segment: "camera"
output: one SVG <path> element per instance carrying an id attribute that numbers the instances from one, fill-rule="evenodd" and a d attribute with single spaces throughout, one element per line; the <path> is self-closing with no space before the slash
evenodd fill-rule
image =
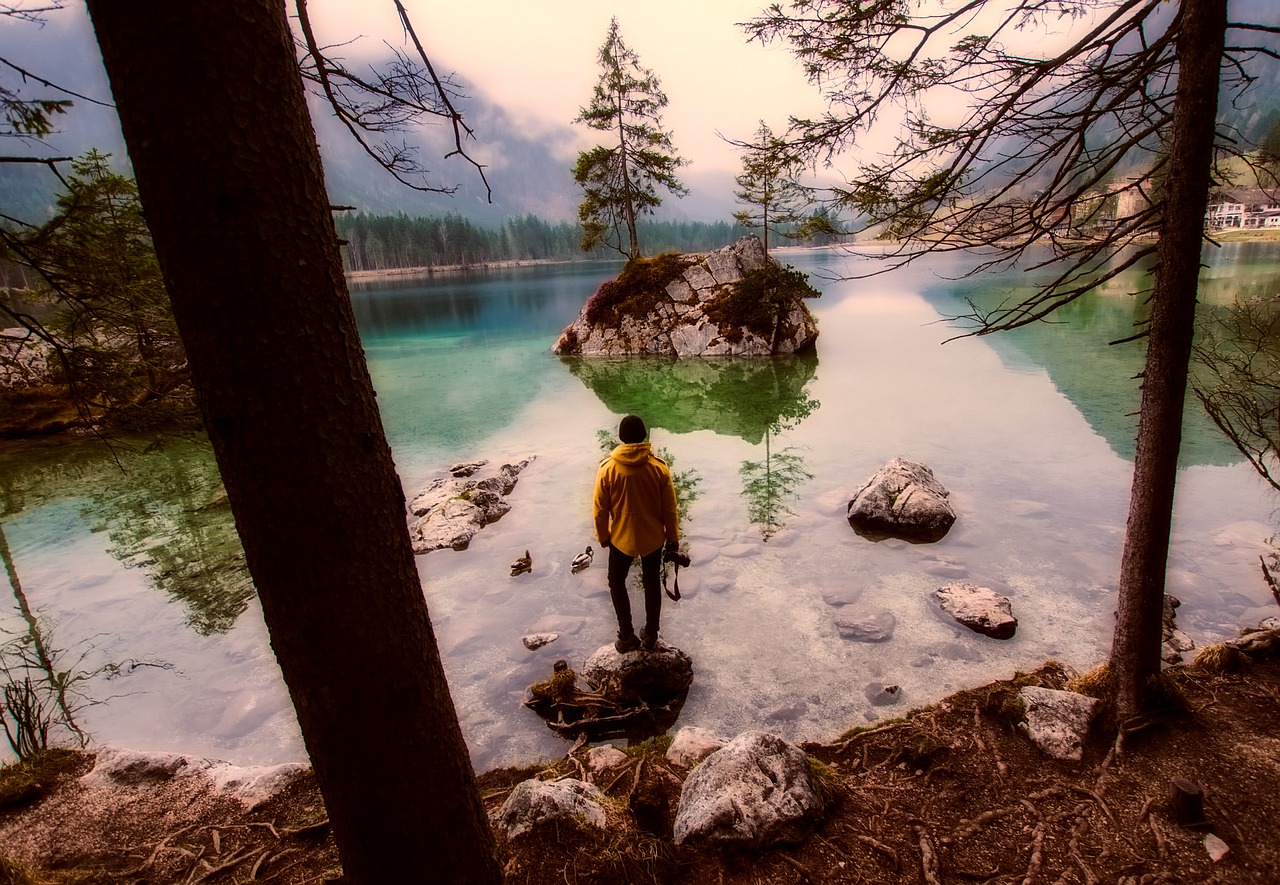
<path id="1" fill-rule="evenodd" d="M 673 546 L 669 546 L 665 549 L 664 556 L 664 561 L 673 563 L 678 567 L 689 567 L 691 563 L 690 557 L 687 554 L 680 552 L 678 548 Z"/>

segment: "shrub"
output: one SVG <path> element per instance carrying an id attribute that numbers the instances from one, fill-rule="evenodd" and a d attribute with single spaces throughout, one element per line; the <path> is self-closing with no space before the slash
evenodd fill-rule
<path id="1" fill-rule="evenodd" d="M 695 261 L 676 253 L 665 253 L 650 259 L 636 259 L 628 262 L 616 279 L 603 282 L 587 302 L 585 309 L 586 320 L 591 324 L 602 323 L 615 324 L 624 316 L 646 316 L 652 312 L 665 293 L 666 286 L 678 278 Z"/>

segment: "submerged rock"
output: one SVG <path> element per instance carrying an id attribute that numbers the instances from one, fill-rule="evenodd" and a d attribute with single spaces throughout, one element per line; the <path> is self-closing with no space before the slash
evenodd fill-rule
<path id="1" fill-rule="evenodd" d="M 973 630 L 996 639 L 1008 639 L 1014 637 L 1017 627 L 1017 619 L 1013 617 L 1011 603 L 1007 598 L 990 589 L 963 582 L 949 584 L 937 590 L 935 595 L 944 611 L 952 616 L 956 621 Z"/>
<path id="2" fill-rule="evenodd" d="M 659 284 L 661 290 L 634 292 L 621 305 L 607 305 L 614 281 L 606 281 L 586 303 L 577 319 L 563 332 L 552 350 L 561 356 L 655 355 L 664 356 L 767 356 L 798 353 L 811 348 L 818 332 L 815 320 L 799 296 L 770 323 L 769 334 L 729 321 L 725 316 L 737 312 L 729 305 L 746 273 L 774 265 L 759 239 L 751 234 L 726 247 L 706 254 L 674 257 L 682 266 L 673 266 L 677 276 Z"/>
<path id="3" fill-rule="evenodd" d="M 800 749 L 781 738 L 765 732 L 748 731 L 710 755 L 690 773 L 683 786 L 674 823 L 675 844 L 705 844 L 729 848 L 756 849 L 779 843 L 796 843 L 808 836 L 824 813 L 823 804 L 812 777 L 807 756 Z"/>
<path id="4" fill-rule="evenodd" d="M 895 457 L 888 462 L 854 494 L 848 505 L 847 516 L 850 524 L 858 534 L 877 540 L 893 537 L 915 542 L 935 542 L 945 536 L 955 521 L 955 514 L 947 500 L 949 493 L 937 480 L 927 466 Z"/>
<path id="5" fill-rule="evenodd" d="M 448 547 L 457 550 L 466 549 L 475 533 L 485 526 L 498 520 L 512 508 L 506 498 L 515 487 L 519 475 L 534 458 L 527 458 L 515 463 L 505 463 L 499 467 L 486 469 L 488 461 L 463 462 L 450 467 L 446 474 L 435 479 L 409 502 L 409 511 L 415 518 L 409 527 L 414 553 L 421 554 Z"/>
<path id="6" fill-rule="evenodd" d="M 861 604 L 855 604 L 841 607 L 833 617 L 837 630 L 842 638 L 863 642 L 882 642 L 891 639 L 896 625 L 896 617 L 886 610 Z"/>

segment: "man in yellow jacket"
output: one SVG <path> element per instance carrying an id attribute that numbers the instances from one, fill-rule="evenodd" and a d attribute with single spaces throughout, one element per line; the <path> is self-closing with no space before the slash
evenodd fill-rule
<path id="1" fill-rule="evenodd" d="M 677 502 L 671 475 L 666 463 L 652 454 L 643 419 L 629 414 L 619 424 L 620 443 L 600 467 L 595 485 L 593 509 L 596 535 L 601 547 L 609 550 L 608 583 L 619 626 L 615 648 L 623 653 L 638 649 L 653 650 L 657 640 L 661 607 L 660 570 L 665 549 L 678 550 Z M 639 637 L 635 634 L 626 581 L 633 559 L 641 557 L 642 579 L 645 601 L 645 625 Z"/>

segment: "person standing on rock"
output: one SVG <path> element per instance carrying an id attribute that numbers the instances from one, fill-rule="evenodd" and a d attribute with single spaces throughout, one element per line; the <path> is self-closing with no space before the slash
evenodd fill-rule
<path id="1" fill-rule="evenodd" d="M 615 648 L 623 654 L 638 649 L 653 650 L 657 640 L 661 608 L 660 570 L 665 550 L 678 551 L 677 503 L 672 477 L 666 463 L 652 453 L 643 419 L 629 414 L 620 423 L 618 432 L 621 442 L 601 465 L 595 485 L 593 509 L 596 535 L 601 548 L 608 550 L 608 584 L 619 627 Z M 638 556 L 641 560 L 641 573 L 645 604 L 645 625 L 639 637 L 635 633 L 626 582 L 633 560 Z"/>

